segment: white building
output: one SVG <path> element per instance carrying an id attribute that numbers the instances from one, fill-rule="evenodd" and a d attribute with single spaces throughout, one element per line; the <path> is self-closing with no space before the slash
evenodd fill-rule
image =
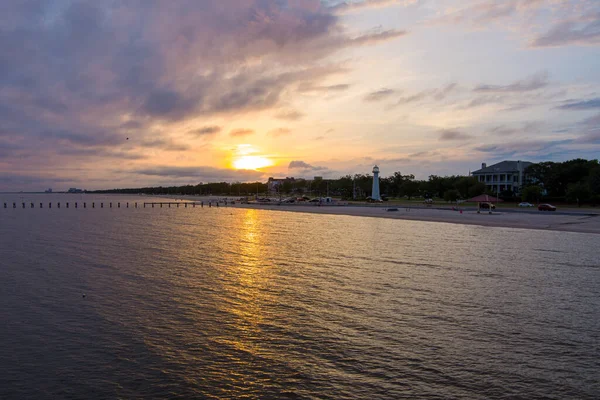
<path id="1" fill-rule="evenodd" d="M 372 172 L 373 172 L 373 181 L 371 198 L 378 201 L 381 200 L 379 185 L 379 171 L 380 173 L 379 166 L 375 165 Z"/>
<path id="2" fill-rule="evenodd" d="M 499 193 L 506 190 L 512 190 L 515 194 L 519 194 L 525 181 L 525 169 L 534 163 L 523 161 L 502 161 L 502 162 L 489 166 L 482 162 L 482 168 L 471 173 L 479 182 L 485 183 L 487 190 L 495 193 Z"/>

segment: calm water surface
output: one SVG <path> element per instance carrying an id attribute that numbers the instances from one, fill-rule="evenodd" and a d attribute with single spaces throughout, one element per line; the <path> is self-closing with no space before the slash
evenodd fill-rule
<path id="1" fill-rule="evenodd" d="M 66 398 L 268 398 L 381 399 L 414 398 L 533 399 L 596 399 L 600 397 L 600 284 L 599 235 L 493 228 L 410 221 L 227 208 L 67 209 L 0 209 L 0 399 Z M 139 198 L 79 196 L 87 201 L 144 201 Z M 72 199 L 76 197 L 28 195 L 26 201 Z M 20 201 L 18 196 L 0 195 L 0 201 Z"/>

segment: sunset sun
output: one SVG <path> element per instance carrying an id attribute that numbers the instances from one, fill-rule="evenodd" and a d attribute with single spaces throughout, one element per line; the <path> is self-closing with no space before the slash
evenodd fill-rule
<path id="1" fill-rule="evenodd" d="M 272 161 L 264 157 L 258 156 L 250 156 L 246 155 L 236 159 L 233 163 L 234 168 L 236 169 L 255 170 L 273 165 Z"/>

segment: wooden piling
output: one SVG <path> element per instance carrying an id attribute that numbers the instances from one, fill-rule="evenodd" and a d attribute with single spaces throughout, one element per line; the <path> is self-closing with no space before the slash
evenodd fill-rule
<path id="1" fill-rule="evenodd" d="M 66 208 L 69 208 L 69 202 L 66 202 Z"/>
<path id="2" fill-rule="evenodd" d="M 43 208 L 43 203 L 40 202 L 40 209 Z"/>
<path id="3" fill-rule="evenodd" d="M 53 203 L 49 202 L 48 208 L 52 208 L 52 204 Z"/>
<path id="4" fill-rule="evenodd" d="M 92 208 L 95 208 L 95 202 L 92 202 Z"/>
<path id="5" fill-rule="evenodd" d="M 101 208 L 103 208 L 103 202 L 100 203 Z"/>
<path id="6" fill-rule="evenodd" d="M 83 204 L 83 207 L 84 209 L 87 208 L 87 205 L 85 201 Z"/>
<path id="7" fill-rule="evenodd" d="M 4 207 L 6 210 L 7 206 L 7 203 L 4 203 Z"/>
<path id="8" fill-rule="evenodd" d="M 13 208 L 16 208 L 16 204 L 17 203 L 13 202 Z"/>
<path id="9" fill-rule="evenodd" d="M 74 205 L 75 205 L 75 208 L 78 208 L 78 204 L 76 201 Z"/>
<path id="10" fill-rule="evenodd" d="M 109 208 L 112 208 L 112 202 L 109 203 Z"/>
<path id="11" fill-rule="evenodd" d="M 118 204 L 118 208 L 120 208 L 120 202 L 116 203 Z"/>
<path id="12" fill-rule="evenodd" d="M 57 205 L 58 208 L 60 208 L 60 202 L 58 202 Z"/>
<path id="13" fill-rule="evenodd" d="M 129 208 L 129 202 L 126 203 L 126 208 Z"/>

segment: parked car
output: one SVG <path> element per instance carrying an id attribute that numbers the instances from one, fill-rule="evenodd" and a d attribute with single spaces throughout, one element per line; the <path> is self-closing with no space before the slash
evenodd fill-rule
<path id="1" fill-rule="evenodd" d="M 520 207 L 533 207 L 534 205 L 530 203 L 526 202 L 522 202 L 517 205 Z"/>
<path id="2" fill-rule="evenodd" d="M 366 201 L 370 203 L 373 203 L 377 202 L 378 203 L 383 201 L 378 199 L 374 199 L 370 196 L 366 198 Z"/>
<path id="3" fill-rule="evenodd" d="M 484 203 L 480 203 L 480 208 L 483 209 L 489 209 L 493 210 L 497 207 L 495 205 L 491 203 L 483 202 Z"/>
<path id="4" fill-rule="evenodd" d="M 539 205 L 538 206 L 538 210 L 541 211 L 556 211 L 556 207 L 549 204 L 541 204 Z"/>

